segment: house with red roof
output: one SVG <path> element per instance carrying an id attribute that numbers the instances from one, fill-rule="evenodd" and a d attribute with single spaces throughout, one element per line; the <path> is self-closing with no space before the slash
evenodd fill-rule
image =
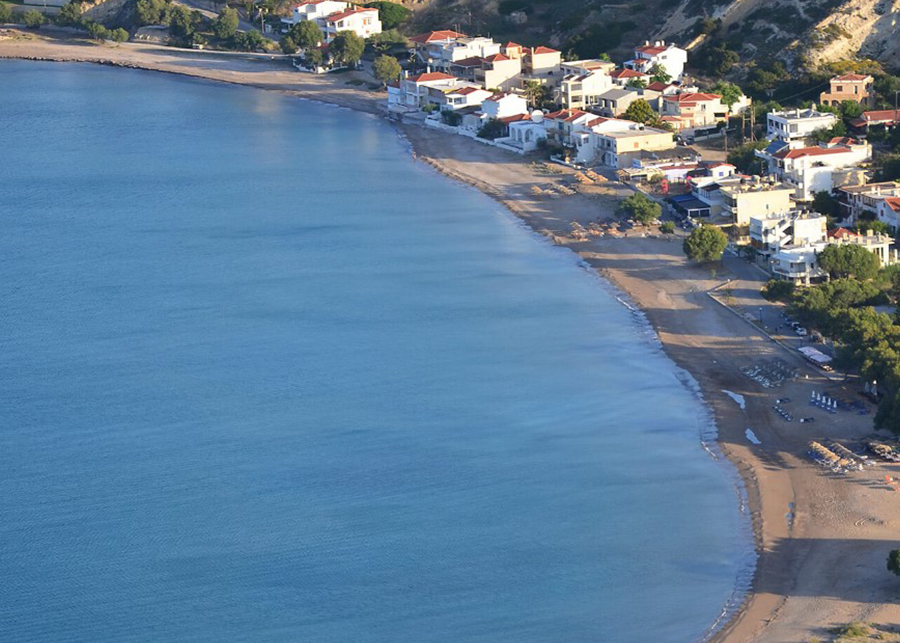
<path id="1" fill-rule="evenodd" d="M 452 62 L 449 67 L 449 72 L 461 78 L 481 84 L 484 88 L 506 92 L 519 85 L 519 79 L 522 69 L 522 60 L 510 58 L 501 52 L 484 57 L 476 56 Z"/>
<path id="2" fill-rule="evenodd" d="M 677 131 L 683 131 L 701 127 L 712 126 L 727 119 L 728 109 L 721 101 L 721 96 L 716 94 L 697 92 L 663 95 L 661 105 L 661 114 L 667 122 L 671 123 Z"/>
<path id="3" fill-rule="evenodd" d="M 457 39 L 466 37 L 465 34 L 451 30 L 441 30 L 437 31 L 431 31 L 408 38 L 413 45 L 416 55 L 420 61 L 425 64 L 432 64 L 432 61 L 441 54 L 443 47 L 457 40 Z"/>
<path id="4" fill-rule="evenodd" d="M 830 79 L 830 90 L 820 93 L 820 101 L 822 105 L 838 107 L 845 101 L 849 101 L 860 104 L 865 109 L 874 107 L 874 78 L 870 75 L 847 73 Z"/>
<path id="5" fill-rule="evenodd" d="M 586 138 L 592 126 L 601 123 L 607 119 L 579 109 L 562 109 L 543 116 L 542 122 L 549 139 L 567 147 L 577 147 L 581 140 Z"/>
<path id="6" fill-rule="evenodd" d="M 495 54 L 501 53 L 501 45 L 488 37 L 476 37 L 460 36 L 443 41 L 434 41 L 429 43 L 426 50 L 427 56 L 426 62 L 431 65 L 434 69 L 449 72 L 452 64 L 458 61 L 475 57 L 486 58 Z"/>
<path id="7" fill-rule="evenodd" d="M 859 221 L 867 212 L 870 217 L 873 213 L 880 219 L 891 225 L 887 220 L 893 218 L 893 207 L 891 203 L 896 204 L 896 200 L 900 198 L 900 182 L 888 181 L 884 182 L 842 186 L 836 189 L 835 193 L 841 208 L 843 218 L 852 223 Z M 895 201 L 889 201 L 890 213 L 884 209 L 883 202 L 889 199 L 894 199 Z"/>
<path id="8" fill-rule="evenodd" d="M 464 83 L 452 75 L 441 72 L 428 72 L 402 78 L 400 80 L 395 88 L 388 86 L 388 107 L 394 109 L 419 109 L 429 104 L 438 104 L 436 97 L 452 89 L 460 88 Z M 437 94 L 429 94 L 432 89 L 437 91 Z"/>
<path id="9" fill-rule="evenodd" d="M 621 87 L 625 87 L 633 81 L 638 80 L 648 83 L 650 78 L 649 74 L 632 69 L 624 68 L 622 69 L 615 69 L 609 73 L 612 80 L 615 84 Z"/>
<path id="10" fill-rule="evenodd" d="M 840 185 L 865 183 L 866 172 L 858 165 L 871 158 L 872 148 L 867 142 L 853 141 L 846 144 L 842 142 L 828 143 L 812 147 L 792 148 L 782 143 L 780 147 L 772 145 L 763 150 L 757 151 L 755 155 L 766 162 L 769 174 L 776 177 L 785 184 L 795 189 L 794 198 L 800 201 L 810 201 L 816 192 L 823 191 L 831 192 Z"/>
<path id="11" fill-rule="evenodd" d="M 382 24 L 379 17 L 378 9 L 374 8 L 353 7 L 327 16 L 321 21 L 326 40 L 329 44 L 340 32 L 349 31 L 364 39 L 382 32 Z"/>
<path id="12" fill-rule="evenodd" d="M 867 131 L 871 126 L 882 126 L 888 128 L 895 127 L 900 121 L 900 110 L 889 109 L 891 110 L 876 110 L 863 112 L 860 117 L 849 121 L 854 128 L 863 129 Z"/>
<path id="13" fill-rule="evenodd" d="M 542 83 L 554 86 L 558 85 L 562 78 L 561 67 L 561 52 L 544 46 L 529 48 L 524 48 L 523 74 L 527 80 L 536 80 Z"/>
<path id="14" fill-rule="evenodd" d="M 688 57 L 687 51 L 664 41 L 647 42 L 635 49 L 634 58 L 624 63 L 625 68 L 648 73 L 657 65 L 666 71 L 672 80 L 681 80 Z"/>

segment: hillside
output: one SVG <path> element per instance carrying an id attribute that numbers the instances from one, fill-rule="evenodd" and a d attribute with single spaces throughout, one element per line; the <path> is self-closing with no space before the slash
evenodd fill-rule
<path id="1" fill-rule="evenodd" d="M 605 52 L 616 58 L 622 57 L 636 44 L 648 39 L 666 38 L 696 51 L 705 46 L 723 46 L 738 53 L 741 64 L 761 59 L 782 60 L 789 68 L 804 67 L 859 56 L 874 58 L 893 68 L 900 64 L 900 0 L 639 0 L 635 2 L 610 2 L 603 0 L 421 0 L 406 4 L 417 11 L 413 29 L 457 27 L 466 32 L 489 34 L 499 39 L 512 38 L 524 44 L 547 43 L 579 57 L 595 56 Z"/>

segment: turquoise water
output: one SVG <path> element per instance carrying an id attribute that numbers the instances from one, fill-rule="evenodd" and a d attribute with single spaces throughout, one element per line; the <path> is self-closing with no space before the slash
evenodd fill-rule
<path id="1" fill-rule="evenodd" d="M 0 641 L 418 642 L 687 641 L 698 638 L 719 616 L 748 560 L 749 542 L 730 471 L 701 448 L 700 435 L 710 427 L 704 409 L 636 317 L 570 255 L 537 238 L 482 194 L 450 182 L 413 160 L 396 132 L 376 118 L 259 91 L 134 71 L 48 63 L 0 62 L 0 391 Z"/>

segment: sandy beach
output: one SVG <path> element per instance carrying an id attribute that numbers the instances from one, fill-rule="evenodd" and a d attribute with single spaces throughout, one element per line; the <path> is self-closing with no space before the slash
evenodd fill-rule
<path id="1" fill-rule="evenodd" d="M 826 391 L 843 398 L 859 399 L 854 383 L 833 382 L 707 294 L 716 287 L 735 308 L 747 310 L 764 305 L 757 292 L 765 277 L 745 261 L 729 255 L 716 270 L 692 266 L 682 256 L 680 239 L 634 234 L 573 239 L 570 224 L 612 217 L 617 201 L 631 191 L 615 183 L 602 183 L 580 190 L 578 195 L 554 198 L 533 196 L 532 186 L 549 187 L 571 179 L 571 172 L 552 173 L 522 157 L 457 136 L 412 125 L 400 125 L 417 158 L 453 178 L 476 187 L 509 208 L 530 227 L 576 253 L 624 292 L 647 314 L 671 360 L 693 375 L 715 416 L 721 450 L 738 471 L 746 487 L 759 557 L 751 591 L 714 636 L 713 641 L 797 643 L 813 639 L 830 640 L 830 629 L 857 619 L 889 628 L 900 624 L 900 583 L 885 570 L 886 553 L 896 546 L 900 496 L 884 483 L 884 476 L 900 476 L 900 466 L 883 464 L 842 476 L 829 473 L 805 457 L 809 439 L 858 439 L 872 434 L 872 415 L 828 414 L 807 405 L 812 391 Z M 100 63 L 174 73 L 289 93 L 376 114 L 385 94 L 367 88 L 372 81 L 359 73 L 319 77 L 294 71 L 282 57 L 201 54 L 139 44 L 101 45 L 77 39 L 27 35 L 0 39 L 0 57 Z M 740 372 L 741 367 L 776 358 L 799 370 L 799 377 L 775 389 L 766 389 Z M 771 409 L 777 398 L 788 398 L 796 417 L 815 416 L 813 423 L 786 422 Z"/>

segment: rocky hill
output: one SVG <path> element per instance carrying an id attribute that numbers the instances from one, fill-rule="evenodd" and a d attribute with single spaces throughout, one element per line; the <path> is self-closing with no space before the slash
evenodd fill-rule
<path id="1" fill-rule="evenodd" d="M 826 62 L 857 57 L 869 57 L 880 61 L 890 68 L 900 67 L 900 0 L 634 0 L 630 2 L 599 0 L 409 0 L 406 5 L 416 10 L 414 29 L 459 27 L 463 31 L 489 34 L 499 39 L 512 38 L 524 44 L 548 43 L 580 57 L 608 53 L 615 58 L 626 54 L 631 47 L 644 40 L 666 38 L 697 52 L 705 46 L 724 47 L 740 56 L 739 64 L 762 60 L 782 60 L 788 68 L 815 66 Z"/>

